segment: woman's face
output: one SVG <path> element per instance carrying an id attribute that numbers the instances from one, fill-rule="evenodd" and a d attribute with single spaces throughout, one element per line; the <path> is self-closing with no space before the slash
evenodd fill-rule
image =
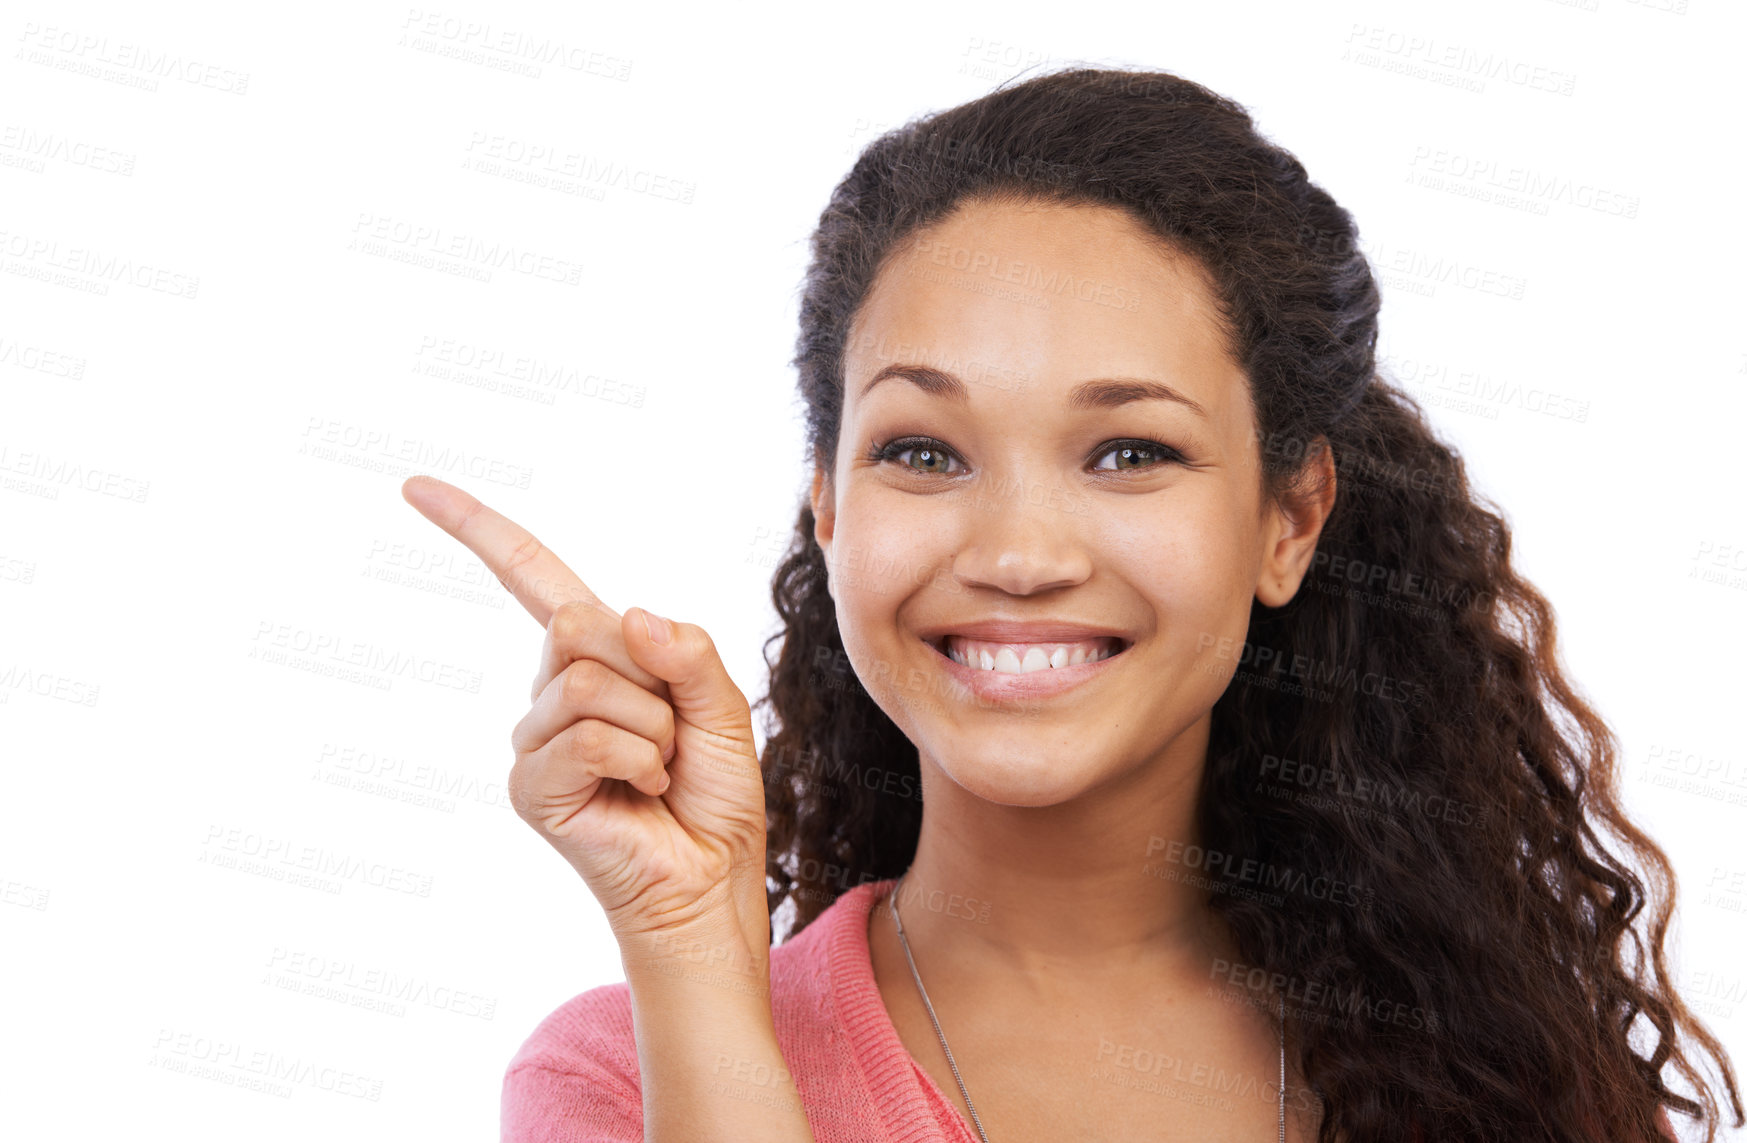
<path id="1" fill-rule="evenodd" d="M 1255 424 L 1245 375 L 1225 350 L 1212 294 L 1192 261 L 1163 253 L 1140 224 L 1113 207 L 971 203 L 904 242 L 882 269 L 851 330 L 845 358 L 845 409 L 833 473 L 815 475 L 814 508 L 844 646 L 862 685 L 932 763 L 972 794 L 1008 806 L 1056 805 L 1176 751 L 1204 759 L 1208 713 L 1236 670 L 1253 598 L 1276 607 L 1292 597 L 1313 552 L 1322 514 L 1305 530 L 1263 502 Z M 1102 662 L 1081 657 L 1121 647 Z"/>

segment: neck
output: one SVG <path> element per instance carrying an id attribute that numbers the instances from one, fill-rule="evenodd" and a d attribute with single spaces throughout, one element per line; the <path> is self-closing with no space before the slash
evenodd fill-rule
<path id="1" fill-rule="evenodd" d="M 897 903 L 906 937 L 917 950 L 927 948 L 931 974 L 990 973 L 1030 981 L 1046 991 L 1066 981 L 1102 981 L 1131 972 L 1155 979 L 1160 971 L 1205 975 L 1213 957 L 1235 958 L 1230 936 L 1208 909 L 1208 892 L 1189 883 L 1197 870 L 1168 858 L 1195 842 L 1194 809 L 1206 752 L 1205 732 L 1195 741 L 1174 743 L 1165 756 L 1067 802 L 1042 808 L 992 804 L 963 790 L 926 757 L 922 759 L 924 814 L 916 856 L 903 879 Z"/>

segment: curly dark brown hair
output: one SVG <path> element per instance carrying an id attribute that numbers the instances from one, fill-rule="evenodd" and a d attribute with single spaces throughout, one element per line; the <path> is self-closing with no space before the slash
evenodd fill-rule
<path id="1" fill-rule="evenodd" d="M 796 359 L 812 464 L 833 471 L 843 407 L 845 338 L 879 268 L 902 240 L 970 200 L 1116 205 L 1202 264 L 1218 292 L 1229 350 L 1250 381 L 1264 495 L 1281 504 L 1307 472 L 1308 444 L 1326 438 L 1335 459 L 1338 493 L 1304 584 L 1285 607 L 1252 606 L 1242 668 L 1216 703 L 1196 820 L 1202 846 L 1274 867 L 1333 874 L 1366 889 L 1368 908 L 1294 892 L 1275 904 L 1238 891 L 1209 896 L 1249 962 L 1277 975 L 1395 997 L 1436 1016 L 1413 1029 L 1391 1020 L 1294 1021 L 1300 1071 L 1325 1108 L 1318 1143 L 1447 1139 L 1563 1143 L 1654 1139 L 1668 1108 L 1701 1120 L 1714 1140 L 1725 1088 L 1738 1127 L 1744 1116 L 1729 1058 L 1672 987 L 1662 950 L 1674 903 L 1674 875 L 1665 854 L 1623 814 L 1616 792 L 1616 737 L 1561 672 L 1551 606 L 1510 564 L 1510 534 L 1500 510 L 1471 490 L 1461 456 L 1431 430 L 1419 405 L 1380 373 L 1375 358 L 1380 296 L 1352 219 L 1290 154 L 1262 137 L 1241 105 L 1170 73 L 1071 69 L 1041 74 L 891 131 L 870 143 L 833 194 L 814 235 L 802 294 Z M 767 643 L 765 770 L 770 914 L 789 903 L 794 935 L 852 885 L 901 875 L 916 853 L 922 811 L 917 750 L 858 682 L 843 648 L 810 506 L 804 503 L 772 590 L 784 629 Z M 1270 678 L 1287 659 L 1382 684 L 1338 696 Z M 1721 1076 L 1708 1082 L 1689 1056 L 1698 1047 Z M 1672 1062 L 1691 1094 L 1665 1087 L 1661 1072 Z"/>

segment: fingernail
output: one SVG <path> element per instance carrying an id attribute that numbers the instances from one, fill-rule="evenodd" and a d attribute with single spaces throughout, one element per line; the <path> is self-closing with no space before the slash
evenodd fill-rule
<path id="1" fill-rule="evenodd" d="M 663 773 L 658 788 L 658 794 L 664 794 L 670 785 L 671 781 L 671 777 L 668 773 Z"/>
<path id="2" fill-rule="evenodd" d="M 655 644 L 664 645 L 670 643 L 672 636 L 672 625 L 667 619 L 646 610 L 642 612 L 647 631 L 650 638 Z"/>

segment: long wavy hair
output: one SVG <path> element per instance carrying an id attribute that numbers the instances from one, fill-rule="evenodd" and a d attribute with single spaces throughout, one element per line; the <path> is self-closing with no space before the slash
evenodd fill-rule
<path id="1" fill-rule="evenodd" d="M 1292 1019 L 1300 1071 L 1325 1108 L 1318 1143 L 1445 1139 L 1592 1143 L 1603 1124 L 1614 1139 L 1653 1140 L 1668 1108 L 1703 1122 L 1712 1141 L 1721 1115 L 1713 1085 L 1726 1089 L 1737 1126 L 1744 1113 L 1728 1056 L 1673 989 L 1662 950 L 1675 899 L 1667 856 L 1623 814 L 1616 791 L 1616 737 L 1561 672 L 1551 606 L 1510 564 L 1510 534 L 1500 511 L 1471 490 L 1460 455 L 1433 432 L 1416 402 L 1380 373 L 1375 357 L 1380 297 L 1352 219 L 1289 153 L 1262 137 L 1241 105 L 1170 73 L 1072 69 L 1041 74 L 883 134 L 866 147 L 821 214 L 802 291 L 796 359 L 811 463 L 833 471 L 844 399 L 843 355 L 851 323 L 883 262 L 902 240 L 971 199 L 1117 206 L 1202 265 L 1217 288 L 1229 351 L 1249 378 L 1264 495 L 1286 504 L 1319 437 L 1333 450 L 1338 491 L 1304 584 L 1285 607 L 1253 606 L 1239 670 L 1216 704 L 1197 814 L 1200 846 L 1276 868 L 1337 877 L 1365 890 L 1360 909 L 1337 894 L 1290 893 L 1263 900 L 1235 875 L 1208 868 L 1211 902 L 1250 963 L 1279 978 L 1390 997 L 1433 1015 L 1428 1021 Z M 860 685 L 843 648 L 810 506 L 804 502 L 771 590 L 784 628 L 767 642 L 765 774 L 770 915 L 789 904 L 792 937 L 852 885 L 901 875 L 916 853 L 922 811 L 917 749 Z M 1310 684 L 1281 686 L 1279 665 L 1313 664 Z M 1691 1094 L 1665 1087 L 1662 1072 L 1672 1062 Z M 1699 1073 L 1695 1045 L 1715 1064 L 1721 1083 Z"/>

